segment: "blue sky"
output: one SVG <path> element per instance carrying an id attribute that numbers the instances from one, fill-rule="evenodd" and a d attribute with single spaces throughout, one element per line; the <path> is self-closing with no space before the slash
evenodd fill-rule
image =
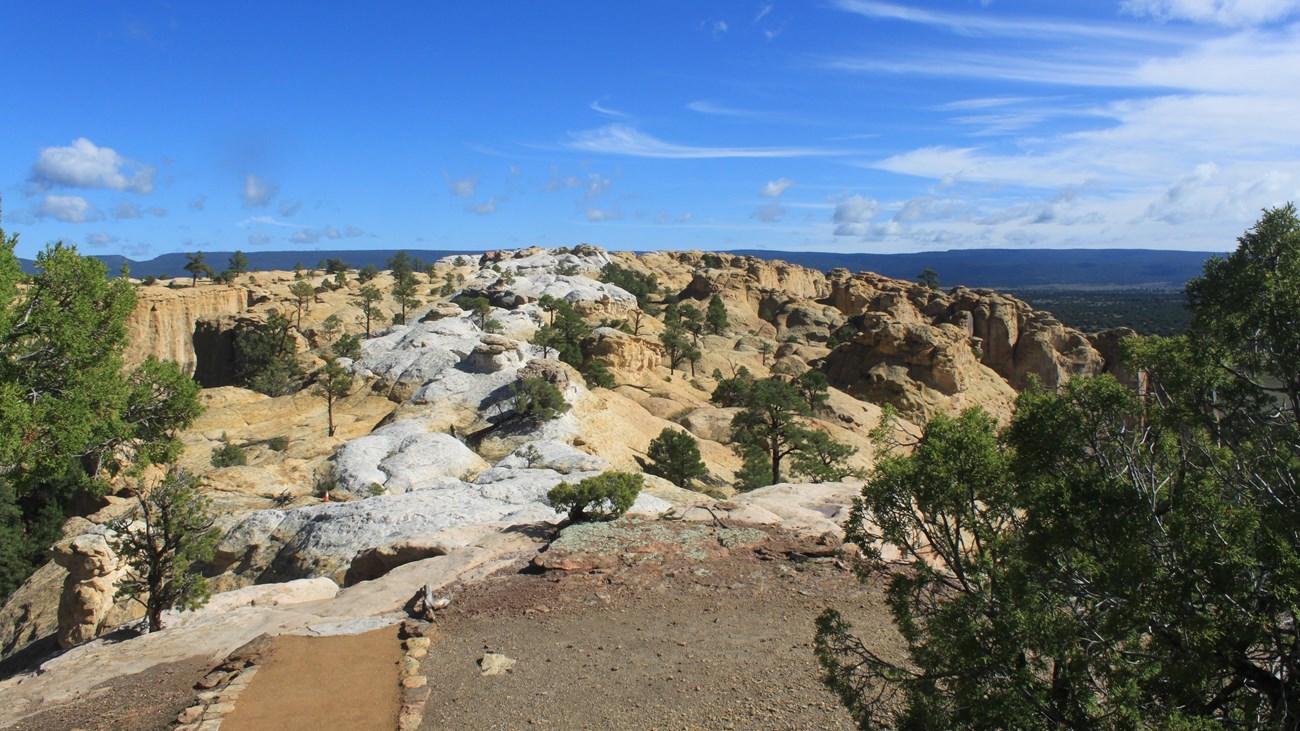
<path id="1" fill-rule="evenodd" d="M 171 251 L 357 248 L 479 249 L 586 242 L 618 249 L 766 249 L 880 252 L 996 247 L 1127 247 L 1226 250 L 1264 208 L 1300 198 L 1300 0 L 1031 0 L 704 2 L 698 0 L 428 3 L 62 1 L 5 3 L 0 15 L 6 113 L 0 119 L 0 179 L 5 229 L 21 232 L 23 256 L 61 238 L 87 252 L 146 258 Z"/>

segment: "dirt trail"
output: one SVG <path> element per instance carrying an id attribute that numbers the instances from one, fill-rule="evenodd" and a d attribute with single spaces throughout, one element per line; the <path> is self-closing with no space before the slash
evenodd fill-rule
<path id="1" fill-rule="evenodd" d="M 273 653 L 268 663 L 261 667 L 221 725 L 222 731 L 294 731 L 301 729 L 352 731 L 394 731 L 399 710 L 398 662 L 402 656 L 395 626 L 358 635 L 319 637 L 282 636 L 275 639 Z"/>
<path id="2" fill-rule="evenodd" d="M 899 643 L 885 616 L 880 589 L 862 585 L 847 572 L 827 563 L 795 563 L 738 552 L 722 560 L 639 568 L 610 575 L 502 575 L 476 586 L 462 588 L 438 622 L 439 635 L 424 661 L 424 671 L 434 678 L 421 729 L 465 728 L 486 729 L 851 729 L 854 724 L 834 696 L 819 683 L 820 671 L 811 652 L 814 617 L 830 604 L 862 623 L 857 627 L 870 642 L 890 654 Z M 517 659 L 515 670 L 501 677 L 480 677 L 476 662 L 488 650 Z"/>

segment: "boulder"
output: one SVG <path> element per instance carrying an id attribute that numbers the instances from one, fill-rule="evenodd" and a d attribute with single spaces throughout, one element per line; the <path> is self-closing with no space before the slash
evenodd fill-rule
<path id="1" fill-rule="evenodd" d="M 442 485 L 444 480 L 469 478 L 487 468 L 487 463 L 464 444 L 449 434 L 429 431 L 426 424 L 418 420 L 408 419 L 383 426 L 367 436 L 352 440 L 343 445 L 335 456 L 335 471 L 338 487 L 357 497 L 366 497 L 382 493 L 395 494 Z"/>

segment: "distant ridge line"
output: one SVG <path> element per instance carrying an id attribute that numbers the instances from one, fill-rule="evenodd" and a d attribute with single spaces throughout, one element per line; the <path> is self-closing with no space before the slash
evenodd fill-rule
<path id="1" fill-rule="evenodd" d="M 783 261 L 823 271 L 842 267 L 854 272 L 869 271 L 893 278 L 912 280 L 925 268 L 936 270 L 942 287 L 958 285 L 1006 289 L 1039 288 L 1068 288 L 1091 289 L 1126 288 L 1181 289 L 1189 279 L 1200 274 L 1207 258 L 1227 252 L 1176 251 L 1145 249 L 968 249 L 896 254 L 813 252 L 740 249 L 720 253 Z M 483 250 L 378 249 L 374 250 L 262 251 L 245 252 L 252 270 L 291 270 L 298 261 L 308 270 L 327 258 L 340 258 L 356 269 L 370 264 L 383 269 L 387 260 L 400 251 L 430 263 L 446 256 L 478 257 Z M 114 274 L 126 263 L 134 277 L 169 275 L 178 278 L 185 278 L 186 253 L 171 253 L 138 262 L 119 255 L 97 255 Z M 206 251 L 206 264 L 221 272 L 233 251 Z M 32 271 L 33 261 L 21 260 L 25 270 Z"/>

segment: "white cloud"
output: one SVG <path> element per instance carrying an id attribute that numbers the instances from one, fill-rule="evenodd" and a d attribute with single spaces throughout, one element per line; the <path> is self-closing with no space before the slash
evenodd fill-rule
<path id="1" fill-rule="evenodd" d="M 200 195 L 188 204 L 190 209 L 196 211 L 203 211 L 208 200 L 208 195 Z"/>
<path id="2" fill-rule="evenodd" d="M 589 172 L 585 198 L 589 200 L 596 198 L 608 191 L 612 184 L 610 179 L 594 172 Z"/>
<path id="3" fill-rule="evenodd" d="M 627 125 L 613 124 L 594 130 L 572 133 L 567 148 L 588 152 L 650 158 L 675 159 L 746 158 L 780 158 L 836 155 L 837 151 L 817 148 L 795 147 L 780 148 L 766 147 L 714 147 L 682 145 L 661 140 Z"/>
<path id="4" fill-rule="evenodd" d="M 834 209 L 832 220 L 836 225 L 834 232 L 834 236 L 863 236 L 867 234 L 869 221 L 878 214 L 880 209 L 877 201 L 856 194 L 839 202 Z"/>
<path id="5" fill-rule="evenodd" d="M 751 217 L 765 223 L 774 223 L 779 221 L 787 213 L 787 209 L 776 202 L 772 202 L 765 205 L 761 206 L 755 210 Z"/>
<path id="6" fill-rule="evenodd" d="M 309 228 L 309 226 L 302 224 L 296 224 L 280 220 L 268 215 L 251 216 L 240 221 L 236 224 L 241 227 L 247 227 L 253 225 L 267 225 L 288 228 Z"/>
<path id="7" fill-rule="evenodd" d="M 301 209 L 302 204 L 301 200 L 288 201 L 287 200 L 281 202 L 277 209 L 282 217 L 291 217 Z"/>
<path id="8" fill-rule="evenodd" d="M 592 110 L 604 115 L 617 118 L 627 118 L 631 116 L 625 112 L 602 105 L 599 99 L 591 102 L 589 106 Z"/>
<path id="9" fill-rule="evenodd" d="M 290 242 L 302 244 L 311 244 L 315 243 L 319 240 L 320 235 L 314 231 L 308 230 L 300 230 L 293 233 L 290 238 Z"/>
<path id="10" fill-rule="evenodd" d="M 874 0 L 833 0 L 832 5 L 841 10 L 877 20 L 906 22 L 940 28 L 959 35 L 972 36 L 1024 38 L 1069 37 L 1093 40 L 1102 38 L 1149 41 L 1166 40 L 1174 36 L 1167 32 L 1116 24 L 1063 22 L 1025 18 L 1013 18 L 985 13 L 969 14 L 934 11 Z"/>
<path id="11" fill-rule="evenodd" d="M 1121 4 L 1122 10 L 1137 15 L 1147 15 L 1163 20 L 1176 19 L 1227 26 L 1250 26 L 1284 19 L 1300 11 L 1300 0 L 1124 0 Z"/>
<path id="12" fill-rule="evenodd" d="M 957 220 L 970 217 L 973 213 L 973 207 L 968 203 L 954 199 L 941 199 L 934 196 L 926 195 L 909 199 L 895 214 L 892 220 L 901 223 L 911 223 L 944 220 Z"/>
<path id="13" fill-rule="evenodd" d="M 101 188 L 145 194 L 153 192 L 155 167 L 124 158 L 111 148 L 98 146 L 82 136 L 65 147 L 48 147 L 43 149 L 32 167 L 30 181 L 36 189 L 44 191 L 54 187 L 81 188 Z"/>
<path id="14" fill-rule="evenodd" d="M 1197 166 L 1193 172 L 1178 179 L 1163 194 L 1160 198 L 1149 205 L 1145 213 L 1145 218 L 1176 224 L 1183 223 L 1213 214 L 1213 206 L 1206 208 L 1198 195 L 1215 177 L 1219 172 L 1218 167 L 1211 162 Z"/>
<path id="15" fill-rule="evenodd" d="M 600 209 L 588 207 L 585 212 L 586 219 L 590 222 L 603 222 L 619 220 L 623 219 L 623 213 L 616 210 Z"/>
<path id="16" fill-rule="evenodd" d="M 453 196 L 466 200 L 472 198 L 476 193 L 478 183 L 478 179 L 473 177 L 469 177 L 453 180 L 446 174 L 448 187 Z"/>
<path id="17" fill-rule="evenodd" d="M 329 226 L 324 229 L 322 233 L 327 239 L 335 240 L 342 237 L 342 233 L 337 229 L 332 226 Z"/>
<path id="18" fill-rule="evenodd" d="M 52 218 L 67 223 L 82 223 L 101 220 L 105 217 L 102 212 L 80 196 L 74 196 L 48 194 L 37 204 L 33 211 L 34 215 L 39 218 Z"/>
<path id="19" fill-rule="evenodd" d="M 128 200 L 122 200 L 113 209 L 111 213 L 114 218 L 119 220 L 140 218 L 146 215 L 151 215 L 157 217 L 164 217 L 166 214 L 166 210 L 156 207 L 145 209 L 140 208 L 134 201 Z"/>
<path id="20" fill-rule="evenodd" d="M 795 181 L 783 177 L 776 180 L 770 181 L 763 186 L 760 195 L 773 198 L 780 197 L 784 192 L 795 184 Z"/>
<path id="21" fill-rule="evenodd" d="M 87 234 L 86 241 L 89 246 L 97 248 L 101 248 L 120 240 L 116 237 L 104 232 Z"/>
<path id="22" fill-rule="evenodd" d="M 241 194 L 246 207 L 265 207 L 277 195 L 279 188 L 273 182 L 267 181 L 254 174 L 246 174 L 244 182 L 244 186 Z"/>
<path id="23" fill-rule="evenodd" d="M 497 200 L 496 196 L 491 196 L 483 203 L 471 206 L 467 210 L 479 215 L 489 215 L 497 212 Z"/>
<path id="24" fill-rule="evenodd" d="M 359 237 L 365 234 L 364 230 L 354 226 L 349 225 L 345 229 L 344 233 L 345 237 L 352 238 Z"/>
<path id="25" fill-rule="evenodd" d="M 270 245 L 272 242 L 271 238 L 268 234 L 261 232 L 253 232 L 248 235 L 248 243 L 253 246 L 263 246 Z"/>

